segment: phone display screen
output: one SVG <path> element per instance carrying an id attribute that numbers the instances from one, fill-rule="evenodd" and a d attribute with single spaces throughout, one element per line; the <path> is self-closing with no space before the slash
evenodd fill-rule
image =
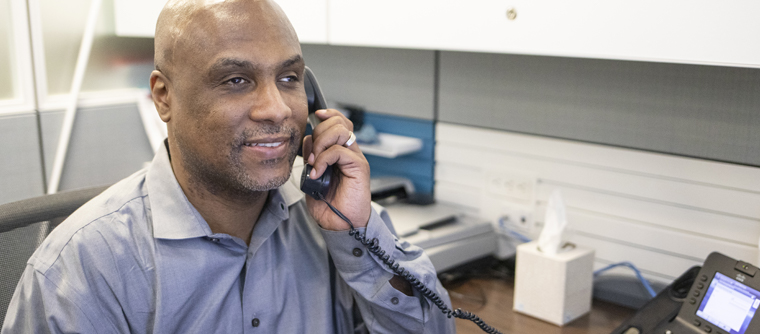
<path id="1" fill-rule="evenodd" d="M 712 280 L 705 296 L 697 311 L 696 315 L 731 334 L 744 334 L 756 312 L 760 303 L 760 292 L 718 272 Z"/>

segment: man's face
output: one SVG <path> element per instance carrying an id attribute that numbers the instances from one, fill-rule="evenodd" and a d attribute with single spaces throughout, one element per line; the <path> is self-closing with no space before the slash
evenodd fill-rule
<path id="1" fill-rule="evenodd" d="M 298 41 L 288 22 L 261 2 L 238 1 L 234 3 L 220 3 L 213 11 L 202 11 L 193 16 L 174 51 L 171 78 L 174 94 L 172 117 L 169 123 L 170 140 L 175 139 L 181 160 L 182 168 L 188 172 L 190 182 L 201 182 L 208 190 L 248 194 L 275 188 L 287 181 L 302 137 L 307 115 L 307 105 L 303 82 L 304 65 Z"/>

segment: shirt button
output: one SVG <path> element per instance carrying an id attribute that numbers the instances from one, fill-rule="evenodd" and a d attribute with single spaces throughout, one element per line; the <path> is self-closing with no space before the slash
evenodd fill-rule
<path id="1" fill-rule="evenodd" d="M 399 303 L 399 299 L 397 297 L 393 297 L 391 300 L 391 302 L 393 305 L 397 305 Z"/>
<path id="2" fill-rule="evenodd" d="M 260 324 L 260 320 L 258 318 L 254 318 L 252 321 L 252 326 L 254 327 L 258 327 Z"/>
<path id="3" fill-rule="evenodd" d="M 211 241 L 215 243 L 217 243 L 221 240 L 218 238 L 210 238 L 210 242 Z"/>
<path id="4" fill-rule="evenodd" d="M 352 253 L 355 257 L 359 257 L 363 255 L 363 251 L 359 248 L 354 248 L 352 252 Z"/>

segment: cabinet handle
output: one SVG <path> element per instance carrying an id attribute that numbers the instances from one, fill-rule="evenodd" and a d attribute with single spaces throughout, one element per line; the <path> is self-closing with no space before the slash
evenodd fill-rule
<path id="1" fill-rule="evenodd" d="M 515 20 L 517 16 L 517 13 L 515 8 L 511 8 L 507 10 L 506 15 L 509 20 Z"/>

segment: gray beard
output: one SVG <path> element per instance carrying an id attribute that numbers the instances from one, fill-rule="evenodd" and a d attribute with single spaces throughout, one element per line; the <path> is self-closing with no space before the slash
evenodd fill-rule
<path id="1" fill-rule="evenodd" d="M 204 159 L 193 149 L 189 147 L 178 137 L 178 145 L 182 151 L 184 160 L 180 162 L 190 175 L 190 182 L 200 186 L 215 195 L 229 196 L 235 198 L 256 197 L 267 191 L 277 188 L 289 180 L 292 169 L 288 169 L 286 175 L 272 179 L 262 180 L 251 174 L 246 170 L 242 162 L 243 143 L 249 138 L 266 134 L 289 133 L 291 152 L 284 158 L 261 161 L 261 167 L 281 164 L 283 159 L 288 159 L 288 166 L 292 166 L 299 147 L 296 143 L 300 136 L 300 132 L 294 129 L 284 129 L 280 127 L 265 127 L 257 130 L 246 130 L 232 143 L 224 166 L 217 166 Z"/>

